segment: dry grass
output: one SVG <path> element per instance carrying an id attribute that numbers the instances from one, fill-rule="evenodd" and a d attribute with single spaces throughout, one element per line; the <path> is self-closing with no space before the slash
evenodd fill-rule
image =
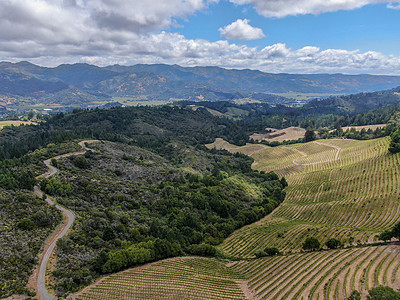
<path id="1" fill-rule="evenodd" d="M 266 149 L 271 147 L 265 145 L 259 144 L 251 144 L 249 143 L 244 146 L 239 146 L 233 145 L 226 141 L 220 138 L 218 138 L 212 143 L 205 146 L 209 149 L 215 148 L 218 150 L 224 149 L 230 152 L 239 152 L 250 156 L 260 151 Z"/>
<path id="2" fill-rule="evenodd" d="M 302 128 L 296 127 L 289 127 L 289 128 L 278 130 L 269 134 L 259 134 L 255 133 L 249 137 L 252 138 L 250 139 L 261 141 L 259 140 L 263 140 L 271 142 L 277 141 L 278 142 L 282 142 L 286 140 L 296 140 L 304 137 L 306 130 Z"/>
<path id="3" fill-rule="evenodd" d="M 32 124 L 32 122 L 24 121 L 16 121 L 8 120 L 6 121 L 0 121 L 0 130 L 4 128 L 2 127 L 8 126 L 12 126 L 10 125 L 16 126 L 20 126 L 22 124 L 26 125 L 31 124 Z"/>
<path id="4" fill-rule="evenodd" d="M 369 130 L 367 129 L 376 130 L 378 128 L 383 128 L 387 126 L 387 124 L 375 124 L 377 125 L 372 125 L 358 126 L 354 126 L 342 127 L 343 131 L 349 130 L 353 128 L 357 130 L 355 131 L 361 131 L 362 129 Z"/>

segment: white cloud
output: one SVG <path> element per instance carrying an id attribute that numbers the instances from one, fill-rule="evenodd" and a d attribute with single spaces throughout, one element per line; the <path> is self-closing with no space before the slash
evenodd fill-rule
<path id="1" fill-rule="evenodd" d="M 110 52 L 105 45 L 98 44 L 98 51 L 83 49 L 71 51 L 67 49 L 62 55 L 47 55 L 8 57 L 7 50 L 1 47 L 0 57 L 13 61 L 26 60 L 42 65 L 53 66 L 63 63 L 74 63 L 78 61 L 75 52 L 79 53 L 79 61 L 103 66 L 115 64 L 130 65 L 138 63 L 157 63 L 178 64 L 184 66 L 217 66 L 242 69 L 244 68 L 257 69 L 267 72 L 276 73 L 334 73 L 357 74 L 365 73 L 374 74 L 387 74 L 400 75 L 400 57 L 383 55 L 382 53 L 372 51 L 364 52 L 357 50 L 352 51 L 340 49 L 330 49 L 322 50 L 317 47 L 309 46 L 299 49 L 291 49 L 284 44 L 280 43 L 267 46 L 261 49 L 244 45 L 238 45 L 224 40 L 213 42 L 201 39 L 187 39 L 182 35 L 175 33 L 162 32 L 157 34 L 139 35 L 122 47 L 117 47 Z"/>
<path id="2" fill-rule="evenodd" d="M 263 38 L 265 35 L 262 30 L 262 29 L 254 27 L 248 24 L 250 21 L 246 19 L 239 19 L 234 22 L 222 28 L 219 28 L 220 34 L 224 37 L 229 40 L 242 40 L 240 41 L 249 40 L 254 40 Z"/>
<path id="3" fill-rule="evenodd" d="M 268 17 L 276 17 L 280 18 L 292 15 L 315 14 L 319 14 L 327 12 L 331 12 L 341 10 L 349 10 L 359 8 L 369 4 L 386 3 L 390 1 L 384 0 L 230 0 L 230 2 L 240 5 L 247 4 L 252 4 L 259 14 Z M 388 5 L 389 8 L 400 8 L 392 3 L 399 3 L 400 1 L 391 1 Z"/>
<path id="4" fill-rule="evenodd" d="M 356 50 L 352 51 L 337 49 L 320 49 L 312 45 L 299 49 L 291 49 L 286 44 L 278 43 L 260 48 L 241 45 L 224 40 L 212 42 L 202 39 L 187 39 L 181 34 L 162 31 L 174 24 L 174 17 L 178 16 L 183 17 L 188 16 L 208 6 L 213 0 L 158 0 L 153 1 L 137 0 L 133 1 L 115 0 L 8 0 L 0 2 L 0 60 L 16 61 L 27 60 L 44 66 L 53 66 L 65 63 L 86 62 L 104 66 L 117 63 L 125 65 L 140 63 L 158 63 L 179 64 L 184 66 L 209 65 L 233 68 L 250 68 L 270 72 L 313 73 L 317 72 L 332 73 L 340 72 L 351 74 L 367 73 L 378 74 L 400 74 L 400 57 L 387 55 L 373 51 L 363 52 Z M 239 25 L 236 33 L 241 32 L 241 37 L 249 38 L 248 30 L 244 30 Z M 304 4 L 303 0 L 285 2 L 295 7 L 297 2 Z M 284 1 L 270 0 L 265 2 L 278 4 Z M 240 20 L 243 24 L 255 29 L 249 25 L 247 20 Z M 235 0 L 254 2 L 258 0 Z M 314 4 L 320 1 L 308 0 Z M 364 3 L 368 0 L 357 0 Z M 328 4 L 333 1 L 325 0 Z"/>
<path id="5" fill-rule="evenodd" d="M 399 3 L 395 3 L 391 2 L 392 3 L 387 4 L 387 7 L 391 9 L 400 9 L 400 5 Z"/>

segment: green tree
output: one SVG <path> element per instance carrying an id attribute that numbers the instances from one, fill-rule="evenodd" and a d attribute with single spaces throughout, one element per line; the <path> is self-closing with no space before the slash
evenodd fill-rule
<path id="1" fill-rule="evenodd" d="M 279 255 L 280 253 L 278 249 L 274 247 L 270 248 L 265 248 L 264 250 L 266 254 L 266 256 L 272 256 Z"/>
<path id="2" fill-rule="evenodd" d="M 381 233 L 378 237 L 380 240 L 386 241 L 384 242 L 390 241 L 393 236 L 393 235 L 392 231 L 386 230 L 385 231 Z"/>
<path id="3" fill-rule="evenodd" d="M 265 251 L 262 249 L 257 249 L 254 254 L 255 254 L 256 257 L 259 258 L 267 256 Z"/>
<path id="4" fill-rule="evenodd" d="M 320 248 L 320 243 L 317 238 L 313 237 L 308 237 L 303 244 L 302 247 L 305 250 L 312 250 L 310 251 L 316 250 Z"/>
<path id="5" fill-rule="evenodd" d="M 310 128 L 308 128 L 305 133 L 304 140 L 305 142 L 309 142 L 314 140 L 316 139 L 316 135 L 314 131 Z"/>
<path id="6" fill-rule="evenodd" d="M 400 152 L 400 128 L 398 128 L 398 129 L 393 132 L 392 132 L 391 136 L 391 140 L 388 151 L 392 153 L 396 153 Z"/>
<path id="7" fill-rule="evenodd" d="M 287 181 L 286 181 L 285 177 L 282 177 L 280 180 L 281 183 L 283 188 L 287 187 L 288 185 Z"/>
<path id="8" fill-rule="evenodd" d="M 367 297 L 368 300 L 396 300 L 400 299 L 400 293 L 387 286 L 377 286 L 379 287 L 375 287 L 370 290 L 369 289 L 369 294 Z"/>
<path id="9" fill-rule="evenodd" d="M 361 294 L 356 290 L 354 290 L 347 299 L 348 300 L 361 300 Z"/>
<path id="10" fill-rule="evenodd" d="M 391 232 L 392 233 L 392 237 L 394 237 L 398 239 L 400 239 L 400 222 L 398 222 L 394 227 Z"/>
<path id="11" fill-rule="evenodd" d="M 17 224 L 18 228 L 19 228 L 23 230 L 32 230 L 34 227 L 34 223 L 31 219 L 27 218 L 24 218 Z"/>
<path id="12" fill-rule="evenodd" d="M 57 159 L 53 158 L 51 160 L 51 165 L 53 165 L 55 167 L 59 166 L 58 165 Z"/>
<path id="13" fill-rule="evenodd" d="M 84 156 L 77 156 L 74 160 L 74 165 L 79 168 L 84 169 L 88 167 L 89 165 L 88 161 L 87 160 Z"/>
<path id="14" fill-rule="evenodd" d="M 328 240 L 325 244 L 329 249 L 334 249 L 338 248 L 342 246 L 342 243 L 338 240 L 334 238 L 332 238 Z"/>
<path id="15" fill-rule="evenodd" d="M 25 170 L 18 174 L 17 179 L 18 179 L 19 187 L 25 189 L 29 190 L 33 190 L 33 188 L 36 182 L 36 180 L 33 174 L 30 170 Z"/>

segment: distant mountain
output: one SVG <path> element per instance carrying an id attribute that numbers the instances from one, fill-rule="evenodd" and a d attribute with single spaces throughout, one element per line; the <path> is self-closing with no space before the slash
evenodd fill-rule
<path id="1" fill-rule="evenodd" d="M 64 64 L 54 68 L 41 67 L 27 62 L 12 63 L 8 62 L 0 62 L 0 105 L 22 105 L 26 106 L 30 104 L 57 104 L 67 106 L 86 106 L 96 103 L 103 103 L 110 102 L 113 97 L 123 97 L 152 100 L 208 100 L 212 101 L 245 99 L 275 104 L 287 104 L 295 101 L 272 94 L 276 93 L 301 93 L 346 94 L 389 89 L 400 85 L 400 76 L 349 75 L 337 74 L 273 74 L 252 70 L 232 70 L 215 67 L 183 67 L 176 65 L 162 65 L 164 64 L 124 66 L 117 65 L 102 67 L 86 64 Z"/>
<path id="2" fill-rule="evenodd" d="M 278 74 L 264 73 L 260 71 L 247 69 L 243 70 L 234 70 L 217 67 L 183 67 L 176 65 L 165 65 L 161 64 L 147 65 L 140 64 L 128 67 L 116 65 L 107 67 L 105 69 L 123 73 L 133 73 L 144 72 L 155 73 L 172 80 L 189 82 L 202 83 L 211 86 L 216 86 L 230 90 L 234 90 L 243 93 L 286 93 L 290 92 L 307 93 L 347 94 L 361 92 L 369 92 L 388 89 L 400 85 L 400 76 L 353 75 L 333 74 Z"/>

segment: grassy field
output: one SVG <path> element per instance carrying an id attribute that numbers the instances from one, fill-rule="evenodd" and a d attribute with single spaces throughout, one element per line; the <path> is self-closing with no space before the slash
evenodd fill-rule
<path id="1" fill-rule="evenodd" d="M 361 131 L 362 129 L 369 130 L 367 129 L 376 130 L 378 128 L 383 128 L 387 126 L 387 124 L 378 124 L 374 125 L 370 125 L 358 126 L 354 126 L 342 127 L 343 131 L 349 130 L 353 128 L 358 131 Z"/>
<path id="2" fill-rule="evenodd" d="M 16 121 L 8 120 L 6 121 L 0 121 L 0 130 L 4 128 L 2 127 L 8 126 L 12 126 L 10 125 L 17 126 L 18 126 L 22 124 L 31 124 L 31 122 L 23 121 Z"/>
<path id="3" fill-rule="evenodd" d="M 396 288 L 400 286 L 400 246 L 396 243 L 381 246 L 371 245 L 382 230 L 391 228 L 400 218 L 400 155 L 387 154 L 388 138 L 363 141 L 337 139 L 313 141 L 309 143 L 275 147 L 248 144 L 241 147 L 231 145 L 220 138 L 206 147 L 245 153 L 256 159 L 252 167 L 264 171 L 272 171 L 285 176 L 289 184 L 285 201 L 271 214 L 259 221 L 236 231 L 220 246 L 225 253 L 238 259 L 229 263 L 197 258 L 171 260 L 129 270 L 109 277 L 86 290 L 78 299 L 105 299 L 104 294 L 123 286 L 129 287 L 130 294 L 123 299 L 141 298 L 143 291 L 167 298 L 173 293 L 187 299 L 195 298 L 202 299 L 240 299 L 244 296 L 248 299 L 344 299 L 355 289 L 359 290 L 365 299 L 368 290 L 375 286 L 383 284 Z M 319 251 L 306 253 L 301 251 L 301 246 L 306 237 L 317 237 L 322 244 L 333 237 L 344 243 L 345 249 Z M 255 250 L 266 247 L 277 247 L 285 255 L 275 257 L 254 259 Z M 184 268 L 177 274 L 175 264 L 180 264 L 195 260 L 190 271 Z M 216 275 L 211 275 L 205 271 L 215 270 Z M 158 283 L 151 288 L 149 281 Z M 209 268 L 204 268 L 205 262 L 211 264 Z M 221 294 L 211 294 L 218 289 Z"/>
<path id="4" fill-rule="evenodd" d="M 227 150 L 231 152 L 240 152 L 250 156 L 257 152 L 271 147 L 265 145 L 259 144 L 249 144 L 249 143 L 244 146 L 241 147 L 233 145 L 224 140 L 220 138 L 217 138 L 215 142 L 211 144 L 206 145 L 206 147 L 210 149 L 215 148 L 218 150 L 224 149 Z"/>
<path id="5" fill-rule="evenodd" d="M 296 140 L 300 138 L 304 138 L 304 137 L 306 130 L 302 128 L 296 127 L 290 127 L 284 129 L 278 130 L 272 133 L 271 134 L 272 137 L 268 137 L 268 134 L 256 134 L 256 133 L 250 136 L 251 139 L 260 141 L 263 140 L 271 142 L 278 141 L 278 142 L 282 142 L 286 140 Z"/>

